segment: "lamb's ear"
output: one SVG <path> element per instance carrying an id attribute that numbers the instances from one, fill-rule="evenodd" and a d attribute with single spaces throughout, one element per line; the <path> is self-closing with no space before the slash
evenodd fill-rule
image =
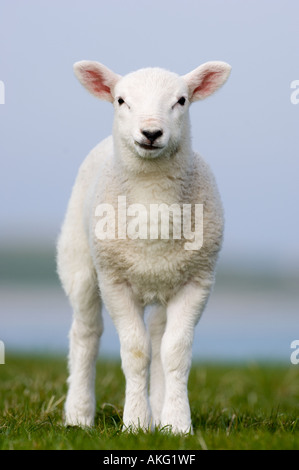
<path id="1" fill-rule="evenodd" d="M 231 66 L 225 62 L 217 61 L 212 61 L 203 64 L 194 70 L 187 74 L 183 76 L 184 79 L 187 83 L 189 91 L 189 101 L 191 102 L 206 98 L 212 94 L 224 84 L 228 78 L 231 70 Z"/>
<path id="2" fill-rule="evenodd" d="M 98 62 L 94 61 L 88 61 L 84 60 L 75 63 L 73 67 L 75 75 L 83 86 L 91 93 L 97 97 L 101 99 L 113 102 L 114 98 L 113 94 L 115 85 L 121 77 L 120 75 L 116 74 L 103 65 Z"/>

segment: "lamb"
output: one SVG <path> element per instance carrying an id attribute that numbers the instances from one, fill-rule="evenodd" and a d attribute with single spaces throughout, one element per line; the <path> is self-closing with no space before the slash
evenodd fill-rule
<path id="1" fill-rule="evenodd" d="M 65 405 L 65 421 L 67 425 L 93 426 L 95 411 L 95 367 L 103 324 L 100 307 L 105 304 L 119 335 L 122 368 L 126 379 L 125 399 L 123 417 L 123 430 L 149 430 L 155 427 L 179 434 L 192 433 L 192 427 L 187 385 L 191 362 L 194 329 L 206 304 L 214 282 L 215 268 L 223 237 L 223 208 L 213 174 L 200 155 L 192 151 L 191 144 L 189 110 L 190 104 L 209 96 L 224 84 L 230 73 L 230 65 L 219 61 L 208 62 L 183 76 L 158 68 L 144 68 L 122 77 L 98 62 L 81 61 L 74 64 L 75 75 L 88 91 L 99 98 L 113 103 L 114 111 L 113 135 L 105 139 L 94 148 L 83 162 L 74 185 L 57 245 L 57 269 L 61 282 L 73 308 L 73 319 L 70 334 L 68 393 Z M 190 204 L 193 208 L 191 224 L 195 227 L 195 205 L 203 205 L 203 242 L 199 249 L 186 249 L 184 237 L 172 237 L 176 224 L 182 221 L 169 209 L 170 236 L 149 238 L 129 236 L 121 230 L 118 236 L 97 236 L 101 208 L 106 209 L 106 229 L 109 224 L 108 208 L 112 206 L 117 228 L 121 228 L 121 216 L 118 204 L 120 196 L 135 210 L 141 206 L 146 213 L 154 203 L 166 208 Z M 139 229 L 151 230 L 148 218 L 138 217 Z M 161 230 L 163 209 L 155 228 Z M 149 320 L 145 321 L 144 308 L 149 309 Z M 129 221 L 135 220 L 131 211 Z"/>

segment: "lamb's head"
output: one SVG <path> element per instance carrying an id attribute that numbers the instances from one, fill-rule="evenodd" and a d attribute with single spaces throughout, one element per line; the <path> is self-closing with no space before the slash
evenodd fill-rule
<path id="1" fill-rule="evenodd" d="M 127 75 L 117 82 L 114 92 L 115 96 L 114 106 L 115 110 L 114 132 L 120 138 L 122 143 L 139 157 L 153 159 L 168 154 L 172 154 L 179 146 L 183 133 L 188 131 L 188 90 L 185 82 L 175 74 L 158 68 L 145 68 Z"/>
<path id="2" fill-rule="evenodd" d="M 207 62 L 186 75 L 182 76 L 159 68 L 145 68 L 122 77 L 116 74 L 100 63 L 91 61 L 81 61 L 74 65 L 75 74 L 81 83 L 93 94 L 99 98 L 112 102 L 115 108 L 114 135 L 124 148 L 128 149 L 135 155 L 142 158 L 151 159 L 167 155 L 171 155 L 186 142 L 189 140 L 189 117 L 188 108 L 191 103 L 204 98 L 215 92 L 228 78 L 230 71 L 230 66 L 223 62 Z"/>

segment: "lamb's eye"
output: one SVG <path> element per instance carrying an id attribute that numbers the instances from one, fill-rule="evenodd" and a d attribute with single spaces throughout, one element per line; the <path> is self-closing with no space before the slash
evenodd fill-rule
<path id="1" fill-rule="evenodd" d="M 179 103 L 181 106 L 185 106 L 184 105 L 186 101 L 185 97 L 181 97 L 178 101 L 178 105 Z"/>
<path id="2" fill-rule="evenodd" d="M 120 105 L 124 104 L 124 100 L 120 97 L 118 100 L 119 105 L 122 106 Z"/>

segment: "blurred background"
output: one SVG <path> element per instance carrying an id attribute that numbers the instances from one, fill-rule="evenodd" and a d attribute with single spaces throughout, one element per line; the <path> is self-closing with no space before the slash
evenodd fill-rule
<path id="1" fill-rule="evenodd" d="M 97 60 L 121 75 L 145 66 L 159 66 L 183 75 L 208 60 L 224 60 L 232 66 L 231 77 L 218 94 L 191 106 L 193 147 L 203 155 L 214 171 L 222 197 L 226 216 L 225 240 L 219 263 L 216 286 L 196 331 L 193 356 L 199 360 L 224 361 L 279 361 L 290 364 L 291 342 L 299 337 L 299 311 L 298 186 L 299 164 L 298 140 L 299 106 L 291 102 L 291 82 L 299 79 L 299 3 L 295 0 L 183 0 L 111 0 L 107 2 L 100 0 L 0 0 L 0 79 L 5 87 L 5 103 L 0 105 L 0 156 L 1 160 L 0 211 L 0 338 L 5 344 L 6 351 L 66 353 L 72 312 L 58 281 L 55 269 L 55 245 L 73 183 L 80 164 L 92 147 L 111 133 L 113 112 L 111 104 L 99 101 L 87 93 L 74 77 L 72 64 L 81 59 Z M 114 327 L 105 311 L 105 330 L 101 345 L 101 355 L 119 357 L 119 343 Z"/>

